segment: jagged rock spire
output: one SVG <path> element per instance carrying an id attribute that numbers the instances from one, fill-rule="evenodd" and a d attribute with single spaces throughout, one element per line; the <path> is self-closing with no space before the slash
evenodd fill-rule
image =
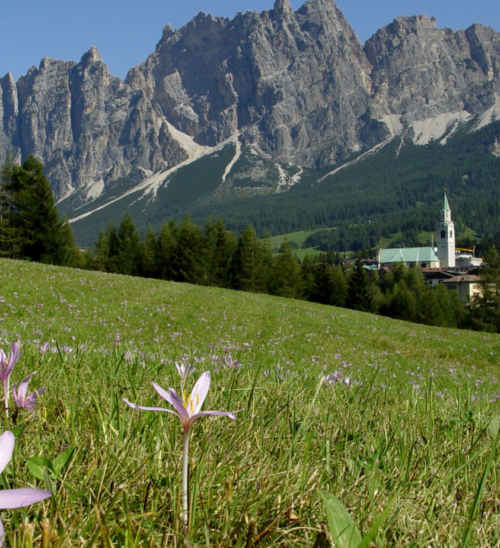
<path id="1" fill-rule="evenodd" d="M 293 15 L 293 10 L 289 1 L 290 0 L 276 0 L 274 6 L 274 12 L 278 15 L 280 15 L 286 17 L 292 15 Z"/>

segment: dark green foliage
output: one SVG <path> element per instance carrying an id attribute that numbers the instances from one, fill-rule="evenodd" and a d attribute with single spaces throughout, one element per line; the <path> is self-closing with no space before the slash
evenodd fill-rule
<path id="1" fill-rule="evenodd" d="M 265 292 L 284 297 L 301 298 L 327 305 L 351 308 L 366 312 L 375 312 L 402 320 L 430 325 L 500 331 L 500 257 L 494 248 L 487 254 L 488 266 L 485 272 L 483 284 L 486 292 L 486 298 L 467 307 L 460 301 L 456 291 L 448 290 L 443 283 L 433 288 L 426 283 L 419 269 L 397 265 L 391 272 L 379 275 L 364 268 L 359 256 L 348 275 L 340 264 L 340 258 L 332 253 L 324 254 L 316 258 L 306 257 L 302 264 L 296 258 L 290 245 L 285 242 L 276 258 L 271 254 L 268 242 L 259 240 L 253 228 L 249 227 L 236 239 L 233 233 L 227 230 L 222 220 L 207 222 L 203 233 L 187 216 L 179 227 L 174 220 L 164 224 L 158 238 L 153 229 L 149 229 L 145 241 L 142 245 L 131 218 L 127 215 L 117 231 L 112 222 L 99 236 L 93 257 L 85 256 L 84 267 L 124 273 L 133 264 L 141 266 L 141 275 L 191 283 L 216 286 L 253 292 Z"/>
<path id="2" fill-rule="evenodd" d="M 406 142 L 400 150 L 396 139 L 371 157 L 340 170 L 318 183 L 313 182 L 326 172 L 306 172 L 301 184 L 295 185 L 290 191 L 277 195 L 256 197 L 218 205 L 218 211 L 223 217 L 228 227 L 238 231 L 250 222 L 261 236 L 266 230 L 273 234 L 283 234 L 300 230 L 324 227 L 338 227 L 335 231 L 328 230 L 320 235 L 312 235 L 304 247 L 319 245 L 324 252 L 330 249 L 338 251 L 368 249 L 375 246 L 379 239 L 401 232 L 401 243 L 407 246 L 415 245 L 418 232 L 435 230 L 437 219 L 436 204 L 440 203 L 445 185 L 452 200 L 453 215 L 458 232 L 469 226 L 480 237 L 500 235 L 500 158 L 490 153 L 495 142 L 500 136 L 500 122 L 495 122 L 474 133 L 456 132 L 444 146 L 436 142 L 423 147 Z M 201 205 L 191 207 L 193 219 L 201 223 L 210 214 L 211 206 Z"/>
<path id="3" fill-rule="evenodd" d="M 142 253 L 142 276 L 149 278 L 155 278 L 159 277 L 159 249 L 158 240 L 155 232 L 152 227 L 149 226 Z"/>
<path id="4" fill-rule="evenodd" d="M 16 231 L 13 225 L 13 216 L 15 204 L 12 183 L 12 176 L 15 168 L 11 156 L 8 154 L 0 173 L 0 257 L 6 257 L 11 258 L 19 256 L 19 249 L 20 241 Z"/>
<path id="5" fill-rule="evenodd" d="M 170 277 L 173 281 L 197 284 L 202 283 L 203 277 L 203 253 L 202 236 L 201 231 L 198 226 L 193 223 L 189 217 L 185 217 L 179 228 L 177 237 L 174 244 L 170 260 Z"/>
<path id="6" fill-rule="evenodd" d="M 49 183 L 43 174 L 43 165 L 30 155 L 21 167 L 14 168 L 11 178 L 11 188 L 14 200 L 12 223 L 20 239 L 19 251 L 22 258 L 26 258 L 38 262 L 54 262 L 58 254 L 60 242 L 58 240 L 60 224 Z"/>
<path id="7" fill-rule="evenodd" d="M 497 249 L 494 245 L 490 245 L 483 258 L 485 263 L 482 274 L 481 286 L 483 295 L 481 299 L 474 301 L 471 305 L 473 316 L 473 322 L 477 328 L 500 333 L 500 255 Z"/>
<path id="8" fill-rule="evenodd" d="M 281 247 L 279 255 L 274 259 L 269 277 L 269 293 L 277 296 L 293 298 L 300 298 L 302 294 L 302 281 L 299 263 L 295 257 L 289 242 L 285 240 Z"/>
<path id="9" fill-rule="evenodd" d="M 227 230 L 223 221 L 220 219 L 215 222 L 211 220 L 207 222 L 205 226 L 204 241 L 206 268 L 206 275 L 204 281 L 207 285 L 213 285 L 224 288 L 231 288 L 231 266 L 237 247 L 237 242 L 233 233 Z"/>
<path id="10" fill-rule="evenodd" d="M 175 221 L 171 221 L 168 223 L 164 222 L 158 240 L 158 275 L 160 279 L 167 280 L 172 279 L 172 270 L 171 265 L 173 252 L 178 230 Z"/>
<path id="11" fill-rule="evenodd" d="M 130 215 L 127 211 L 118 229 L 117 236 L 117 245 L 118 249 L 117 256 L 117 272 L 122 274 L 135 275 L 139 275 L 141 267 L 141 244 L 140 237 Z"/>
<path id="12" fill-rule="evenodd" d="M 347 289 L 346 302 L 346 307 L 349 308 L 365 312 L 371 312 L 375 311 L 374 294 L 374 290 L 373 283 L 363 266 L 359 257 L 356 262 L 353 270 L 349 277 Z"/>
<path id="13" fill-rule="evenodd" d="M 239 237 L 235 254 L 232 266 L 233 287 L 236 289 L 256 293 L 263 293 L 267 292 L 267 288 L 268 274 L 266 266 L 270 262 L 266 255 L 270 255 L 269 250 L 261 243 L 252 227 L 247 227 Z"/>
<path id="14" fill-rule="evenodd" d="M 76 246 L 71 228 L 66 218 L 60 221 L 48 180 L 43 174 L 43 165 L 33 156 L 29 156 L 21 166 L 14 166 L 8 156 L 2 171 L 2 178 L 0 188 L 1 211 L 0 230 L 1 256 L 25 259 L 59 265 L 80 266 L 81 256 Z"/>

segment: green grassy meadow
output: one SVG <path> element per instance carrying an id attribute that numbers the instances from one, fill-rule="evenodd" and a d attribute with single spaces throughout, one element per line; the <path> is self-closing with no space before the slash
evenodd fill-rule
<path id="1" fill-rule="evenodd" d="M 14 384 L 35 370 L 29 389 L 47 386 L 35 413 L 20 409 L 15 419 L 2 416 L 4 430 L 11 429 L 17 438 L 13 459 L 2 474 L 3 488 L 26 487 L 50 488 L 54 495 L 46 501 L 20 510 L 1 511 L 7 546 L 80 547 L 225 547 L 236 546 L 319 547 L 332 545 L 321 493 L 334 494 L 349 512 L 363 535 L 383 516 L 369 546 L 391 547 L 496 546 L 500 543 L 500 501 L 497 442 L 500 413 L 500 339 L 498 335 L 427 327 L 342 309 L 260 295 L 5 260 L 0 260 L 0 346 L 6 353 L 12 341 L 21 338 L 23 353 L 12 374 Z M 180 381 L 174 364 L 185 361 L 197 368 L 185 385 L 188 393 L 201 372 L 211 371 L 212 383 L 203 409 L 240 411 L 235 422 L 225 417 L 203 417 L 192 427 L 190 455 L 190 519 L 187 533 L 181 521 L 181 479 L 182 431 L 179 419 L 170 413 L 145 412 L 127 408 L 122 397 L 140 405 L 169 407 L 152 389 L 151 382 L 179 390 Z M 225 362 L 230 355 L 242 367 L 230 369 Z"/>

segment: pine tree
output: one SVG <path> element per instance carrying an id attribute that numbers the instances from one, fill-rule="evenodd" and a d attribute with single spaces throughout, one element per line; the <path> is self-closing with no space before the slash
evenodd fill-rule
<path id="1" fill-rule="evenodd" d="M 76 244 L 72 228 L 67 219 L 65 215 L 60 223 L 59 230 L 59 243 L 54 262 L 54 264 L 76 268 L 82 267 L 83 263 L 83 256 Z"/>
<path id="2" fill-rule="evenodd" d="M 201 283 L 203 278 L 203 264 L 202 241 L 201 232 L 198 226 L 193 223 L 188 215 L 186 216 L 179 227 L 178 235 L 173 248 L 172 252 L 170 265 L 172 278 L 175 281 L 196 284 Z"/>
<path id="3" fill-rule="evenodd" d="M 21 258 L 26 258 L 38 262 L 57 263 L 64 254 L 60 247 L 68 244 L 68 235 L 69 229 L 65 222 L 60 223 L 49 183 L 43 173 L 43 165 L 31 154 L 20 167 L 13 167 L 8 188 L 12 195 L 12 226 L 16 233 L 19 243 L 19 254 Z"/>
<path id="4" fill-rule="evenodd" d="M 289 242 L 286 239 L 281 246 L 280 253 L 274 260 L 269 277 L 269 292 L 273 295 L 291 298 L 300 298 L 302 295 L 302 281 L 299 263 L 295 257 Z"/>
<path id="5" fill-rule="evenodd" d="M 482 325 L 484 329 L 500 333 L 500 255 L 495 246 L 491 245 L 483 256 L 484 266 L 481 276 L 481 286 L 483 295 L 473 303 L 473 314 L 477 325 Z"/>
<path id="6" fill-rule="evenodd" d="M 346 299 L 346 306 L 349 308 L 365 312 L 374 312 L 374 300 L 373 291 L 371 284 L 359 258 L 356 261 L 354 269 L 349 278 Z"/>
<path id="7" fill-rule="evenodd" d="M 158 275 L 160 279 L 167 280 L 173 279 L 172 270 L 172 256 L 175 245 L 178 232 L 178 228 L 174 220 L 172 220 L 168 223 L 164 223 L 158 239 Z"/>
<path id="8" fill-rule="evenodd" d="M 124 217 L 118 229 L 117 235 L 118 239 L 118 248 L 117 259 L 118 273 L 136 276 L 140 274 L 141 260 L 141 241 L 135 225 L 129 212 L 127 212 Z"/>
<path id="9" fill-rule="evenodd" d="M 347 281 L 343 270 L 340 265 L 336 264 L 332 269 L 332 276 L 333 288 L 331 300 L 330 304 L 334 306 L 340 307 L 344 307 L 345 305 L 347 293 Z"/>
<path id="10" fill-rule="evenodd" d="M 257 293 L 267 293 L 267 274 L 268 251 L 265 247 L 259 240 L 253 228 L 249 226 L 248 228 L 244 230 L 238 239 L 237 247 L 232 266 L 233 278 L 233 285 L 235 289 Z"/>
<path id="11" fill-rule="evenodd" d="M 12 221 L 14 204 L 12 185 L 12 176 L 14 169 L 12 157 L 8 154 L 2 167 L 0 173 L 0 257 L 5 257 L 14 258 L 19 257 L 19 238 Z"/>
<path id="12" fill-rule="evenodd" d="M 233 233 L 227 230 L 223 221 L 220 219 L 215 222 L 208 222 L 205 227 L 204 241 L 205 257 L 205 265 L 206 275 L 205 280 L 207 284 L 225 288 L 231 287 L 231 266 L 237 245 L 236 239 Z"/>
<path id="13" fill-rule="evenodd" d="M 158 240 L 155 232 L 151 226 L 148 229 L 142 253 L 142 275 L 149 278 L 154 278 L 159 277 Z"/>

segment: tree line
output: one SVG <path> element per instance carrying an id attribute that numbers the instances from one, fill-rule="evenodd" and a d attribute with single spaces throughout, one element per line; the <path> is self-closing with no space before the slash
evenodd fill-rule
<path id="1" fill-rule="evenodd" d="M 393 271 L 384 275 L 365 269 L 359 255 L 356 261 L 345 264 L 331 251 L 316 257 L 306 256 L 302 261 L 297 258 L 290 243 L 285 241 L 277 254 L 273 254 L 268 240 L 260 240 L 253 227 L 249 226 L 238 235 L 228 229 L 222 219 L 211 219 L 201 228 L 187 216 L 179 223 L 174 220 L 166 221 L 158 233 L 151 228 L 141 237 L 129 213 L 125 215 L 118 228 L 111 222 L 105 230 L 101 230 L 93 249 L 81 253 L 76 246 L 71 227 L 65 218 L 59 219 L 50 186 L 43 174 L 43 165 L 31 155 L 21 166 L 16 166 L 8 159 L 1 172 L 0 187 L 0 256 L 135 276 L 211 286 L 298 299 L 379 314 L 403 320 L 430 325 L 500 331 L 500 257 L 492 240 L 487 255 L 488 264 L 484 276 L 485 299 L 472 306 L 463 305 L 455 291 L 448 291 L 442 283 L 433 288 L 426 283 L 419 269 L 396 266 Z"/>
<path id="2" fill-rule="evenodd" d="M 379 314 L 398 319 L 435 326 L 497 330 L 478 307 L 467 306 L 460 301 L 457 292 L 447 290 L 443 283 L 432 288 L 425 280 L 420 270 L 397 265 L 392 272 L 381 274 L 366 269 L 360 259 L 343 264 L 338 254 L 326 253 L 316 257 L 306 256 L 302 261 L 297 258 L 290 243 L 285 241 L 277 254 L 273 254 L 268 241 L 259 239 L 251 225 L 237 235 L 228 230 L 221 219 L 208 221 L 202 229 L 187 216 L 179 225 L 174 219 L 165 223 L 158 235 L 151 227 L 142 241 L 130 215 L 126 214 L 118 228 L 111 222 L 106 230 L 101 231 L 93 251 L 86 256 L 85 268 L 109 272 L 232 289 L 298 299 Z"/>

